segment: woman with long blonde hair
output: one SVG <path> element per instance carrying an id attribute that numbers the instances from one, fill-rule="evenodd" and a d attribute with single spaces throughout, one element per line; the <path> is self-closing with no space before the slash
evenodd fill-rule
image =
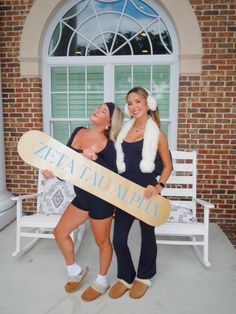
<path id="1" fill-rule="evenodd" d="M 65 291 L 69 293 L 77 291 L 80 287 L 88 272 L 88 267 L 82 268 L 82 266 L 76 263 L 74 253 L 74 245 L 70 236 L 71 232 L 77 228 L 87 220 L 89 219 L 94 237 L 99 250 L 100 262 L 99 274 L 89 287 L 85 290 L 81 296 L 84 301 L 91 301 L 97 298 L 106 292 L 109 287 L 109 284 L 106 275 L 111 262 L 113 250 L 110 238 L 110 231 L 114 209 L 113 205 L 75 186 L 74 188 L 76 196 L 68 206 L 64 212 L 58 224 L 54 230 L 54 236 L 64 257 L 66 263 L 69 279 L 65 286 Z M 78 127 L 74 130 L 67 144 L 72 149 L 82 154 L 87 158 L 113 171 L 117 172 L 116 161 L 116 152 L 114 147 L 114 143 L 122 125 L 123 119 L 123 115 L 118 107 L 113 102 L 106 102 L 96 108 L 90 118 L 91 128 Z M 44 170 L 43 173 L 46 178 L 50 178 L 53 174 L 49 170 Z"/>
<path id="2" fill-rule="evenodd" d="M 125 110 L 129 115 L 132 118 L 124 124 L 117 138 L 115 146 L 117 153 L 117 165 L 118 171 L 121 175 L 145 188 L 144 196 L 148 199 L 155 194 L 160 194 L 172 170 L 172 164 L 168 146 L 168 142 L 164 133 L 160 128 L 160 120 L 156 100 L 151 96 L 147 90 L 142 87 L 135 87 L 127 93 Z M 116 209 L 113 244 L 117 259 L 118 275 L 117 273 L 118 280 L 112 287 L 109 293 L 110 298 L 120 298 L 127 290 L 131 298 L 139 298 L 143 296 L 151 284 L 151 279 L 156 273 L 156 266 L 157 248 L 155 236 L 154 227 L 147 224 L 140 220 L 139 222 L 141 230 L 141 248 L 137 271 L 134 266 L 130 250 L 128 246 L 128 236 L 135 218 L 121 209 Z M 157 176 L 160 176 L 157 182 Z"/>

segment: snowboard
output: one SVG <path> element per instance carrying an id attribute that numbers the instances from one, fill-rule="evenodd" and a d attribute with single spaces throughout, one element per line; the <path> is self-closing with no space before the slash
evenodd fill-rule
<path id="1" fill-rule="evenodd" d="M 42 131 L 32 130 L 23 134 L 18 143 L 18 152 L 20 156 L 26 163 L 39 169 L 47 169 L 53 172 L 55 176 L 72 184 L 108 202 L 150 225 L 155 226 L 163 224 L 169 216 L 171 208 L 169 200 L 159 195 L 155 195 L 151 198 L 147 199 L 143 196 L 145 188 L 100 165 L 93 161 L 86 158 L 80 153 L 77 152 L 51 137 Z"/>

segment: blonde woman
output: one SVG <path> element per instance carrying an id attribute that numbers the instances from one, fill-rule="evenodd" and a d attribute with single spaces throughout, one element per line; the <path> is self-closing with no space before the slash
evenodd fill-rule
<path id="1" fill-rule="evenodd" d="M 99 273 L 95 281 L 85 290 L 81 296 L 84 301 L 91 301 L 104 294 L 109 287 L 109 284 L 106 275 L 111 262 L 113 249 L 110 239 L 110 231 L 114 209 L 113 205 L 75 186 L 74 188 L 76 196 L 65 210 L 58 224 L 54 230 L 54 235 L 65 260 L 69 277 L 69 279 L 65 286 L 66 292 L 71 293 L 77 291 L 80 287 L 88 272 L 88 267 L 82 268 L 82 266 L 76 263 L 74 253 L 74 247 L 73 242 L 70 236 L 71 232 L 89 219 L 94 237 L 99 250 L 100 260 L 100 264 Z M 113 102 L 106 102 L 96 108 L 90 118 L 91 128 L 79 127 L 75 129 L 70 138 L 67 145 L 77 152 L 82 153 L 87 158 L 113 171 L 117 171 L 116 164 L 116 154 L 114 146 L 114 142 L 122 125 L 123 116 L 119 108 Z M 53 174 L 46 169 L 42 172 L 46 178 L 50 178 Z"/>
<path id="2" fill-rule="evenodd" d="M 132 118 L 124 124 L 119 134 L 115 145 L 117 153 L 117 164 L 118 172 L 126 178 L 146 188 L 144 194 L 147 199 L 151 197 L 155 194 L 159 194 L 164 186 L 172 170 L 172 164 L 166 136 L 160 128 L 160 120 L 156 101 L 147 90 L 141 87 L 135 87 L 128 92 L 127 97 L 126 111 Z M 132 259 L 131 253 L 128 246 L 128 237 L 130 230 L 135 218 L 131 215 L 120 209 L 116 209 L 113 244 L 117 259 L 118 273 L 118 281 L 114 284 L 109 292 L 110 298 L 120 298 L 127 290 L 131 298 L 139 298 L 143 296 L 151 284 L 151 279 L 156 273 L 156 266 L 157 246 L 153 227 L 139 220 L 141 231 L 141 248 L 137 271 L 135 268 Z M 159 175 L 160 177 L 159 181 L 155 178 Z"/>

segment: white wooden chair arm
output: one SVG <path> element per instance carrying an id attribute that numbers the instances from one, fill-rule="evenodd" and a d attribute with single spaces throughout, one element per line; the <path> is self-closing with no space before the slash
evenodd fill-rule
<path id="1" fill-rule="evenodd" d="M 27 199 L 34 198 L 35 198 L 41 194 L 39 193 L 31 193 L 33 194 L 29 194 L 16 196 L 11 197 L 11 199 L 17 201 L 16 205 L 17 221 L 19 221 L 19 220 L 22 215 L 22 201 Z"/>
<path id="2" fill-rule="evenodd" d="M 40 195 L 40 193 L 31 193 L 33 194 L 29 194 L 16 196 L 11 197 L 11 200 L 20 201 L 32 198 L 34 198 Z"/>
<path id="3" fill-rule="evenodd" d="M 208 202 L 205 201 L 197 198 L 197 199 L 194 200 L 205 208 L 212 209 L 215 207 L 212 203 Z"/>

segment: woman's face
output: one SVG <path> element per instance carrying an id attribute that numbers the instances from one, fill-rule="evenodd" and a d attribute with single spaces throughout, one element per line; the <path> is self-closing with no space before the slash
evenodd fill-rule
<path id="1" fill-rule="evenodd" d="M 104 126 L 110 126 L 110 115 L 108 107 L 106 104 L 103 104 L 96 108 L 90 117 L 90 121 L 94 124 Z"/>
<path id="2" fill-rule="evenodd" d="M 128 95 L 127 101 L 129 113 L 134 117 L 136 118 L 140 118 L 147 114 L 148 109 L 146 99 L 144 96 L 138 94 L 133 92 Z"/>

